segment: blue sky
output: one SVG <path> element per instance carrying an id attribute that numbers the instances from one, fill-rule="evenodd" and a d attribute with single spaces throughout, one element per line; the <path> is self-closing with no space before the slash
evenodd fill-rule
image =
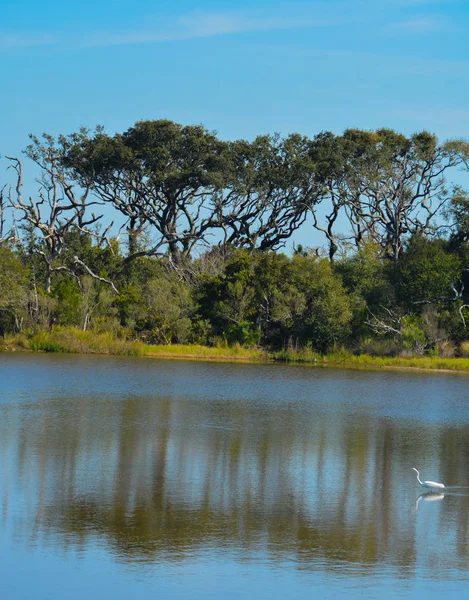
<path id="1" fill-rule="evenodd" d="M 83 0 L 74 3 L 54 0 L 0 0 L 0 115 L 0 154 L 18 154 L 28 141 L 28 133 L 69 133 L 82 126 L 104 125 L 109 132 L 122 131 L 140 119 L 168 118 L 184 124 L 202 123 L 226 139 L 251 138 L 260 133 L 297 131 L 311 136 L 325 129 L 339 133 L 348 127 L 373 128 L 388 126 L 408 134 L 426 128 L 444 138 L 469 137 L 469 2 L 465 0 L 340 0 L 298 2 L 294 1 L 136 0 Z"/>
<path id="2" fill-rule="evenodd" d="M 169 118 L 185 124 L 200 123 L 218 131 L 222 138 L 252 137 L 259 133 L 297 131 L 311 135 L 325 129 L 338 133 L 350 125 L 369 129 L 387 125 L 408 134 L 426 127 L 443 138 L 469 135 L 469 2 L 462 0 L 335 0 L 320 2 L 173 0 L 123 2 L 118 0 L 83 0 L 74 3 L 52 0 L 1 0 L 0 36 L 1 108 L 0 153 L 16 152 L 26 145 L 28 132 L 68 133 L 83 125 L 91 128 L 101 123 L 110 131 L 123 130 L 139 119 Z"/>

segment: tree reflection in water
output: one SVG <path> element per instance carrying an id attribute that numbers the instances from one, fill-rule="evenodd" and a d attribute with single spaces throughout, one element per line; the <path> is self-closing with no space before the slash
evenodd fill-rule
<path id="1" fill-rule="evenodd" d="M 0 474 L 3 528 L 15 527 L 15 535 L 40 543 L 85 547 L 100 538 L 118 559 L 128 561 L 183 560 L 201 553 L 230 551 L 244 561 L 262 554 L 272 561 L 294 560 L 300 568 L 314 568 L 318 560 L 328 569 L 350 562 L 365 570 L 388 564 L 409 573 L 418 560 L 428 560 L 428 568 L 435 570 L 435 552 L 439 553 L 437 569 L 466 568 L 468 553 L 469 498 L 462 495 L 425 494 L 416 499 L 415 477 L 409 466 L 428 454 L 428 439 L 432 439 L 434 459 L 445 482 L 469 482 L 469 454 L 460 450 L 469 447 L 469 428 L 445 424 L 416 427 L 414 420 L 388 418 L 365 411 L 351 415 L 342 405 L 330 410 L 326 404 L 285 403 L 280 405 L 226 399 L 192 400 L 177 395 L 135 396 L 123 398 L 58 397 L 19 407 L 12 404 L 2 409 L 0 422 L 2 463 Z"/>

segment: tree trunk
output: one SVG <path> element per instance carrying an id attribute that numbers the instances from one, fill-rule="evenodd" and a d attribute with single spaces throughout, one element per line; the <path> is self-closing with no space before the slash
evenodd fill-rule
<path id="1" fill-rule="evenodd" d="M 45 286 L 45 290 L 47 294 L 50 294 L 51 290 L 51 270 L 50 265 L 47 265 L 46 267 Z"/>
<path id="2" fill-rule="evenodd" d="M 89 323 L 89 310 L 87 309 L 84 316 L 82 328 L 83 331 L 86 331 L 87 327 L 87 326 Z"/>
<path id="3" fill-rule="evenodd" d="M 129 225 L 127 229 L 128 237 L 128 255 L 131 256 L 138 252 L 138 239 L 140 232 L 140 228 L 136 227 L 136 218 L 130 218 Z"/>

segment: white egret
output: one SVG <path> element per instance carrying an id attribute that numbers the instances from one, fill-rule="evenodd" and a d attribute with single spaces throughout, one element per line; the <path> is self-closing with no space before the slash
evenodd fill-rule
<path id="1" fill-rule="evenodd" d="M 419 472 L 417 469 L 413 468 L 413 469 L 417 474 L 417 479 L 420 484 L 425 487 L 431 489 L 436 489 L 440 490 L 441 489 L 445 489 L 445 485 L 442 483 L 435 482 L 431 481 L 421 481 L 419 476 Z"/>

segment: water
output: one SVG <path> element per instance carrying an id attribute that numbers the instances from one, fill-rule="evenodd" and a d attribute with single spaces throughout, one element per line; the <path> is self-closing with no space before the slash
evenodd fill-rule
<path id="1" fill-rule="evenodd" d="M 243 598 L 394 598 L 463 597 L 469 578 L 469 380 L 466 376 L 167 361 L 127 358 L 2 354 L 0 358 L 0 597 L 9 599 L 156 598 L 234 599 Z M 427 494 L 417 483 L 412 467 L 418 467 L 422 477 L 456 486 L 445 495 Z"/>

